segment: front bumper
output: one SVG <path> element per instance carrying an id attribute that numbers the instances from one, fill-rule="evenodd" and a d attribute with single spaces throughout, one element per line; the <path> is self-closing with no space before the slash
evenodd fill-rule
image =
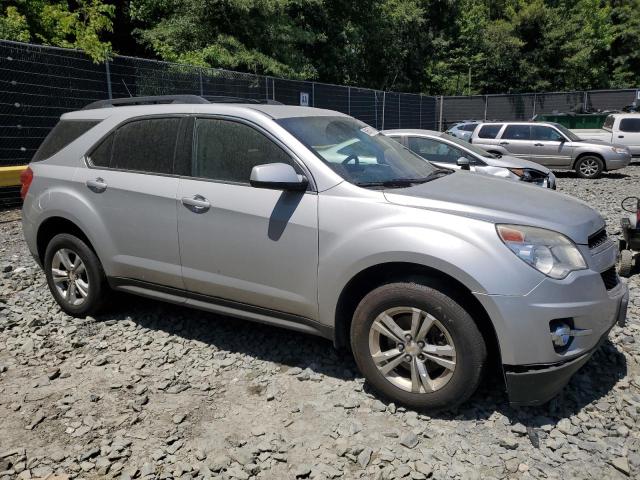
<path id="1" fill-rule="evenodd" d="M 607 171 L 619 169 L 627 167 L 631 161 L 631 154 L 629 153 L 627 154 L 614 154 L 605 158 L 605 167 Z"/>
<path id="2" fill-rule="evenodd" d="M 505 378 L 510 404 L 514 406 L 535 406 L 544 404 L 553 398 L 564 388 L 571 378 L 591 357 L 607 337 L 614 323 L 624 327 L 628 302 L 628 289 L 621 299 L 618 311 L 611 325 L 601 337 L 594 348 L 588 352 L 573 359 L 561 363 L 548 365 L 536 365 L 513 367 L 505 366 Z"/>

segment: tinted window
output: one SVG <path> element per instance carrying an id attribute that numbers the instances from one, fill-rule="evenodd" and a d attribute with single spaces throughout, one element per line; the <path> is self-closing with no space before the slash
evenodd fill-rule
<path id="1" fill-rule="evenodd" d="M 466 131 L 473 132 L 478 125 L 479 124 L 465 124 L 458 128 L 464 131 Z"/>
<path id="2" fill-rule="evenodd" d="M 290 156 L 272 141 L 252 127 L 241 123 L 217 119 L 197 119 L 196 124 L 196 145 L 193 168 L 193 176 L 231 182 L 249 183 L 250 175 L 254 166 L 272 163 L 286 163 L 296 167 Z"/>
<path id="3" fill-rule="evenodd" d="M 94 166 L 107 168 L 110 166 L 113 147 L 113 142 L 115 134 L 113 132 L 101 142 L 92 152 L 89 156 L 89 159 Z"/>
<path id="4" fill-rule="evenodd" d="M 560 141 L 564 138 L 560 134 L 551 127 L 543 126 L 531 126 L 531 137 L 533 140 L 548 141 Z"/>
<path id="5" fill-rule="evenodd" d="M 508 125 L 505 130 L 502 136 L 502 139 L 527 140 L 531 139 L 530 138 L 530 127 L 527 125 Z"/>
<path id="6" fill-rule="evenodd" d="M 442 142 L 433 139 L 418 137 L 408 137 L 409 143 L 408 141 L 409 149 L 426 159 L 435 162 L 455 164 L 460 157 L 466 157 L 465 153 L 459 149 Z"/>
<path id="7" fill-rule="evenodd" d="M 640 132 L 640 118 L 625 118 L 620 121 L 620 125 L 619 130 L 625 132 Z"/>
<path id="8" fill-rule="evenodd" d="M 499 124 L 494 125 L 492 124 L 490 125 L 483 125 L 480 129 L 478 133 L 478 137 L 481 138 L 495 139 L 503 125 Z"/>
<path id="9" fill-rule="evenodd" d="M 117 129 L 113 143 L 110 168 L 138 171 L 169 174 L 173 172 L 173 162 L 180 118 L 158 118 L 138 120 L 128 123 Z M 91 158 L 95 161 L 92 154 Z"/>
<path id="10" fill-rule="evenodd" d="M 62 120 L 51 130 L 33 157 L 32 161 L 40 161 L 50 157 L 65 147 L 85 133 L 94 126 L 100 122 L 99 120 Z"/>

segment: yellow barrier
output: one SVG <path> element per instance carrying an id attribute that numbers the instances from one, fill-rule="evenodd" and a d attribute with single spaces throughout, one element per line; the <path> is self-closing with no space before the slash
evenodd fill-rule
<path id="1" fill-rule="evenodd" d="M 20 184 L 20 176 L 21 172 L 27 168 L 26 164 L 21 166 L 0 167 L 0 187 L 19 186 Z"/>

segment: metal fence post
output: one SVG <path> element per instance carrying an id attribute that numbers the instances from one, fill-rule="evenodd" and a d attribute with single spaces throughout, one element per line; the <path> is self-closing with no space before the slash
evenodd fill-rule
<path id="1" fill-rule="evenodd" d="M 312 82 L 312 107 L 315 107 L 315 82 Z"/>
<path id="2" fill-rule="evenodd" d="M 379 128 L 378 115 L 377 107 L 378 103 L 377 91 L 374 91 L 374 101 L 375 121 L 375 126 L 377 130 Z"/>
<path id="3" fill-rule="evenodd" d="M 275 94 L 275 81 L 272 77 L 272 100 L 276 101 Z"/>
<path id="4" fill-rule="evenodd" d="M 420 95 L 419 108 L 419 127 L 421 130 L 422 126 L 422 94 L 418 94 Z"/>
<path id="5" fill-rule="evenodd" d="M 384 91 L 383 93 L 383 97 L 382 116 L 382 126 L 381 130 L 384 130 L 385 113 L 386 97 L 386 91 Z"/>
<path id="6" fill-rule="evenodd" d="M 348 114 L 351 115 L 351 88 L 349 85 L 348 90 Z"/>
<path id="7" fill-rule="evenodd" d="M 398 128 L 401 128 L 401 100 L 402 94 L 398 94 Z"/>
<path id="8" fill-rule="evenodd" d="M 112 93 L 111 78 L 109 61 L 108 54 L 105 57 L 105 68 L 107 85 L 108 99 L 112 99 Z"/>
<path id="9" fill-rule="evenodd" d="M 203 84 L 202 73 L 202 69 L 199 69 L 199 84 L 200 96 L 203 96 Z"/>
<path id="10" fill-rule="evenodd" d="M 588 101 L 588 93 L 589 92 L 585 91 L 583 93 L 583 113 L 587 111 Z"/>
<path id="11" fill-rule="evenodd" d="M 444 98 L 442 94 L 440 97 L 439 122 L 439 131 L 442 131 L 443 123 L 443 108 Z"/>
<path id="12" fill-rule="evenodd" d="M 534 94 L 533 97 L 533 112 L 532 117 L 535 117 L 536 113 L 537 95 L 538 94 Z"/>
<path id="13" fill-rule="evenodd" d="M 487 117 L 488 101 L 488 95 L 485 95 L 484 115 L 484 119 L 485 123 L 487 121 Z"/>

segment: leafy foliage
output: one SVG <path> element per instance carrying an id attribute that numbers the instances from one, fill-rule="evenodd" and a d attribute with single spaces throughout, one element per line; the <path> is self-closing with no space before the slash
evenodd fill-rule
<path id="1" fill-rule="evenodd" d="M 175 62 L 232 69 L 283 77 L 437 94 L 463 94 L 636 87 L 640 70 L 640 0 L 180 0 L 16 0 L 3 3 L 0 30 L 1 37 L 83 48 L 95 59 L 102 59 L 116 38 L 121 53 L 144 53 Z M 113 22 L 117 31 L 112 36 Z"/>

